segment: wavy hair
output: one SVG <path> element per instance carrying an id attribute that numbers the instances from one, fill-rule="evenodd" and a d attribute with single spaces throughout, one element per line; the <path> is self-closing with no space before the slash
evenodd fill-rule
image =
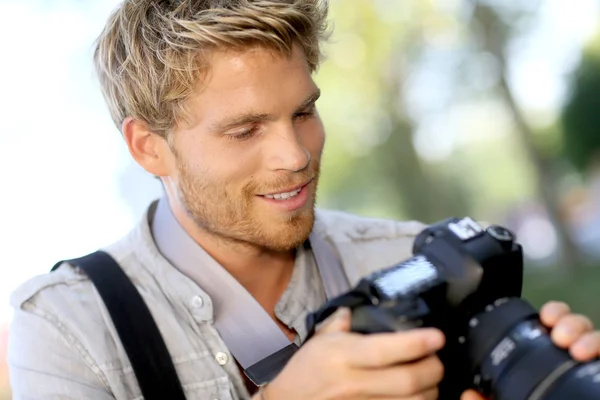
<path id="1" fill-rule="evenodd" d="M 143 0 L 125 0 L 110 16 L 104 29 L 97 40 L 94 55 L 94 65 L 112 118 L 120 131 L 123 120 L 129 116 L 145 121 L 152 131 L 164 137 L 177 125 L 186 121 L 187 101 L 209 69 L 208 58 L 211 51 L 224 49 L 241 50 L 254 46 L 263 46 L 286 55 L 291 54 L 294 45 L 301 46 L 312 72 L 317 69 L 322 57 L 320 44 L 329 35 L 327 23 L 328 0 L 181 0 L 177 1 Z"/>

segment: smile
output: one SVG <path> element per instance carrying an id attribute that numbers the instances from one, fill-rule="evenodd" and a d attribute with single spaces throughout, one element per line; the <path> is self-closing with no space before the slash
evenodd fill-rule
<path id="1" fill-rule="evenodd" d="M 286 188 L 285 191 L 259 195 L 258 197 L 277 210 L 282 210 L 287 212 L 299 210 L 307 204 L 309 203 L 310 193 L 309 184 L 314 180 L 310 178 L 310 180 L 300 185 L 290 188 Z"/>
<path id="2" fill-rule="evenodd" d="M 297 196 L 301 192 L 303 188 L 307 186 L 312 182 L 314 178 L 312 178 L 299 185 L 289 188 L 284 191 L 274 193 L 262 194 L 260 196 L 270 199 L 283 200 L 291 198 Z"/>
<path id="3" fill-rule="evenodd" d="M 281 200 L 285 200 L 298 195 L 302 189 L 302 187 L 301 187 L 297 189 L 289 192 L 278 193 L 274 194 L 269 194 L 263 196 L 270 199 Z"/>

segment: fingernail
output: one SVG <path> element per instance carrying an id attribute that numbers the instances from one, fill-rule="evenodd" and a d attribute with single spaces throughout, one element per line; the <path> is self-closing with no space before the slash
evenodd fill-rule
<path id="1" fill-rule="evenodd" d="M 430 349 L 435 350 L 436 350 L 442 347 L 444 343 L 445 339 L 443 335 L 439 331 L 435 330 L 433 330 L 427 334 L 426 342 Z"/>

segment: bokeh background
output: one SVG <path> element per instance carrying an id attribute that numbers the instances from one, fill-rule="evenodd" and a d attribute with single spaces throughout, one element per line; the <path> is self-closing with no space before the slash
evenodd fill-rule
<path id="1" fill-rule="evenodd" d="M 593 0 L 331 0 L 331 16 L 336 30 L 325 50 L 328 58 L 315 77 L 324 94 L 318 104 L 328 132 L 318 206 L 341 209 L 364 215 L 431 222 L 454 215 L 503 224 L 515 231 L 526 252 L 525 296 L 537 305 L 549 299 L 565 300 L 600 324 L 600 310 L 597 306 L 600 275 L 600 2 Z M 0 0 L 0 170 L 2 174 L 0 218 L 0 400 L 10 399 L 6 359 L 7 328 L 12 316 L 8 297 L 18 284 L 37 274 L 46 273 L 57 260 L 81 255 L 122 237 L 140 217 L 146 205 L 162 193 L 159 184 L 131 161 L 119 134 L 111 122 L 93 74 L 91 59 L 93 42 L 117 0 Z"/>

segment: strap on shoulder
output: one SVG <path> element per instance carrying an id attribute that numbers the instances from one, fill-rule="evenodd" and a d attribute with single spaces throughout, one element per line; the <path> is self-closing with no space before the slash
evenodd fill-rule
<path id="1" fill-rule="evenodd" d="M 110 255 L 102 251 L 98 251 L 77 259 L 58 262 L 52 269 L 53 272 L 64 262 L 77 266 L 88 275 L 102 298 L 109 313 L 132 366 L 143 396 L 145 400 L 185 400 L 185 395 L 170 354 L 155 322 L 146 304 L 134 285 L 122 269 Z"/>

